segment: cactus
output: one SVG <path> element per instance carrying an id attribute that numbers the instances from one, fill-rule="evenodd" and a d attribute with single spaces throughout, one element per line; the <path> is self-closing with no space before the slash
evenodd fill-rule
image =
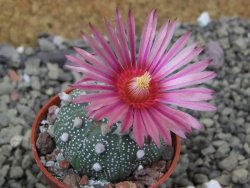
<path id="1" fill-rule="evenodd" d="M 86 112 L 85 114 L 84 107 L 88 104 L 71 104 L 73 103 L 62 106 L 57 116 L 54 129 L 56 145 L 61 151 L 66 159 L 69 161 L 73 168 L 81 174 L 85 174 L 91 177 L 105 180 L 115 182 L 122 180 L 128 176 L 139 167 L 151 164 L 161 158 L 164 145 L 159 149 L 152 141 L 150 144 L 145 143 L 144 148 L 140 148 L 132 138 L 128 135 L 119 135 L 117 130 L 118 128 L 118 123 L 114 124 L 109 131 L 105 126 L 107 121 L 95 121 L 85 118 Z M 75 90 L 70 94 L 72 99 L 81 94 L 81 90 Z"/>

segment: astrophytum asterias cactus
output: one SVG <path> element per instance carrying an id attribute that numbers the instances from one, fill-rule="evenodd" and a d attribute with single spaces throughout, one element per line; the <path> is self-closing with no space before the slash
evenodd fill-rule
<path id="1" fill-rule="evenodd" d="M 87 104 L 72 104 L 74 103 L 62 106 L 59 112 L 55 124 L 55 139 L 57 147 L 60 149 L 64 156 L 70 163 L 74 169 L 78 171 L 80 174 L 84 174 L 94 178 L 103 179 L 114 182 L 124 179 L 140 166 L 148 165 L 155 161 L 159 160 L 165 148 L 163 144 L 159 149 L 152 141 L 150 144 L 145 143 L 143 148 L 139 147 L 129 134 L 124 135 L 120 135 L 118 130 L 119 128 L 119 123 L 115 123 L 110 130 L 106 125 L 107 125 L 106 121 L 94 121 L 90 119 L 87 120 L 85 116 L 87 114 L 83 110 Z M 76 90 L 71 93 L 71 98 L 73 99 L 83 93 L 78 90 Z"/>

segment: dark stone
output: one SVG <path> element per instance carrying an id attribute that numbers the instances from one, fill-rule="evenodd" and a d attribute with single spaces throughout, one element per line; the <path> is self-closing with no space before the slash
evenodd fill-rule
<path id="1" fill-rule="evenodd" d="M 52 138 L 47 132 L 43 132 L 45 133 L 40 133 L 36 143 L 36 145 L 40 153 L 44 155 L 47 154 L 51 153 L 54 150 L 55 146 L 54 140 Z"/>

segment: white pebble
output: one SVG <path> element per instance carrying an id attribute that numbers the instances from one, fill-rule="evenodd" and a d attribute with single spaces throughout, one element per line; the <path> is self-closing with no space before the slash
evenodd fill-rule
<path id="1" fill-rule="evenodd" d="M 54 137 L 54 127 L 56 126 L 52 125 L 49 125 L 48 130 L 47 129 L 48 134 L 52 137 Z"/>
<path id="2" fill-rule="evenodd" d="M 203 27 L 209 24 L 211 21 L 209 14 L 207 11 L 203 11 L 205 12 L 202 12 L 200 16 L 198 17 L 197 21 L 199 26 Z"/>
<path id="3" fill-rule="evenodd" d="M 143 150 L 138 150 L 136 154 L 137 158 L 138 159 L 142 159 L 144 157 L 145 153 L 145 151 Z"/>
<path id="4" fill-rule="evenodd" d="M 40 159 L 40 160 L 44 166 L 46 163 L 45 156 L 41 156 Z"/>
<path id="5" fill-rule="evenodd" d="M 222 188 L 218 181 L 216 180 L 210 180 L 210 181 L 203 184 L 202 187 L 203 188 Z"/>
<path id="6" fill-rule="evenodd" d="M 45 165 L 47 167 L 53 167 L 55 163 L 53 162 L 55 161 L 47 161 Z"/>
<path id="7" fill-rule="evenodd" d="M 63 161 L 65 159 L 62 153 L 58 153 L 60 154 L 56 155 L 56 161 Z"/>
<path id="8" fill-rule="evenodd" d="M 110 126 L 106 126 L 108 125 L 104 123 L 101 125 L 101 132 L 103 136 L 104 136 L 111 132 L 111 130 L 112 130 Z"/>
<path id="9" fill-rule="evenodd" d="M 67 142 L 69 138 L 69 134 L 67 133 L 63 133 L 60 138 L 63 142 Z"/>
<path id="10" fill-rule="evenodd" d="M 81 128 L 82 126 L 83 121 L 82 120 L 80 117 L 76 117 L 74 120 L 74 125 L 72 125 L 76 128 Z"/>
<path id="11" fill-rule="evenodd" d="M 141 170 L 145 168 L 141 165 L 139 165 L 137 169 L 137 170 Z"/>
<path id="12" fill-rule="evenodd" d="M 44 126 L 40 126 L 39 129 L 40 133 L 42 133 L 47 132 L 47 128 Z"/>
<path id="13" fill-rule="evenodd" d="M 30 83 L 31 79 L 29 75 L 25 74 L 22 76 L 22 78 L 26 83 Z"/>
<path id="14" fill-rule="evenodd" d="M 101 143 L 97 143 L 95 146 L 95 152 L 98 154 L 100 154 L 104 152 L 105 150 L 105 146 Z"/>
<path id="15" fill-rule="evenodd" d="M 55 113 L 56 117 L 57 116 L 60 110 L 60 108 L 56 108 Z"/>
<path id="16" fill-rule="evenodd" d="M 58 94 L 59 97 L 63 105 L 66 105 L 70 103 L 72 99 L 70 98 L 72 97 L 64 92 L 62 92 Z"/>
<path id="17" fill-rule="evenodd" d="M 15 148 L 16 147 L 20 146 L 21 143 L 23 139 L 23 136 L 19 135 L 15 135 L 15 136 L 11 138 L 10 143 L 11 146 Z"/>
<path id="18" fill-rule="evenodd" d="M 95 163 L 93 166 L 93 169 L 97 172 L 101 171 L 102 169 L 101 165 L 99 163 Z"/>
<path id="19" fill-rule="evenodd" d="M 46 120 L 42 120 L 41 124 L 44 125 L 48 124 L 50 123 Z"/>
<path id="20" fill-rule="evenodd" d="M 20 54 L 22 54 L 24 51 L 24 47 L 22 46 L 20 46 L 16 48 L 16 51 Z"/>

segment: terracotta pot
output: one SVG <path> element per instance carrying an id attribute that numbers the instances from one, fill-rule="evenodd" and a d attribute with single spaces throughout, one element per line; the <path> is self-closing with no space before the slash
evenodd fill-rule
<path id="1" fill-rule="evenodd" d="M 57 179 L 49 172 L 47 170 L 44 166 L 40 160 L 36 146 L 36 141 L 38 137 L 39 131 L 39 126 L 41 121 L 46 118 L 47 113 L 50 106 L 55 105 L 59 105 L 60 101 L 60 100 L 58 96 L 54 96 L 42 107 L 36 116 L 32 126 L 32 136 L 31 134 L 32 149 L 35 161 L 42 172 L 45 176 L 49 185 L 53 188 L 67 188 L 69 187 Z M 175 150 L 174 155 L 172 161 L 168 170 L 155 184 L 150 186 L 152 188 L 157 187 L 164 183 L 169 177 L 172 174 L 175 167 L 179 158 L 181 146 L 180 139 L 178 136 L 174 135 L 173 139 L 174 141 L 174 148 Z M 72 89 L 68 89 L 64 92 L 68 93 L 73 90 Z"/>

